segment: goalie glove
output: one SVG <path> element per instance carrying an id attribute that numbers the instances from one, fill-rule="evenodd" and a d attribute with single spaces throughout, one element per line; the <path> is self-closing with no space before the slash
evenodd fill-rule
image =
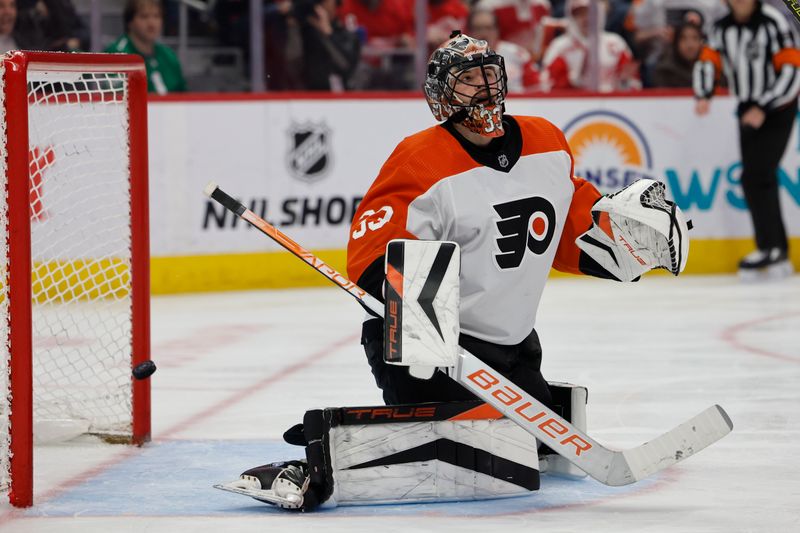
<path id="1" fill-rule="evenodd" d="M 633 281 L 649 270 L 663 268 L 677 275 L 684 270 L 688 255 L 689 241 L 688 230 L 692 227 L 675 203 L 665 199 L 665 187 L 663 183 L 648 179 L 642 179 L 615 193 L 601 197 L 592 208 L 593 226 L 576 240 L 577 246 L 619 281 Z"/>

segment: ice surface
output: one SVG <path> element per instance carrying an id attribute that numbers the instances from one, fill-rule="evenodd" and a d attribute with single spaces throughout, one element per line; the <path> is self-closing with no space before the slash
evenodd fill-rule
<path id="1" fill-rule="evenodd" d="M 252 500 L 212 489 L 211 484 L 234 479 L 242 470 L 265 462 L 298 456 L 299 449 L 283 443 L 279 437 L 307 408 L 381 403 L 358 341 L 361 310 L 348 295 L 335 288 L 160 297 L 153 300 L 153 358 L 160 368 L 153 377 L 153 442 L 142 449 L 104 445 L 88 440 L 36 448 L 36 506 L 20 512 L 0 503 L 0 528 L 3 532 L 142 531 L 372 531 L 483 531 L 800 532 L 800 314 L 800 277 L 776 283 L 743 286 L 733 277 L 690 277 L 652 276 L 632 285 L 581 279 L 554 279 L 546 289 L 537 325 L 543 345 L 545 377 L 589 386 L 589 433 L 610 446 L 633 447 L 676 425 L 715 402 L 724 406 L 735 424 L 732 435 L 651 480 L 621 488 L 607 488 L 591 480 L 573 481 L 543 476 L 541 490 L 529 497 L 484 502 L 339 508 L 306 515 L 284 513 Z"/>

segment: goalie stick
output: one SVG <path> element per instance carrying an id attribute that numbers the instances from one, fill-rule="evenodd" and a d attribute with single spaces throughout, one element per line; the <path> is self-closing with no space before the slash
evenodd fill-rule
<path id="1" fill-rule="evenodd" d="M 612 486 L 627 485 L 646 478 L 693 455 L 727 435 L 734 427 L 726 412 L 718 405 L 713 405 L 696 416 L 654 439 L 634 448 L 618 451 L 607 448 L 573 426 L 491 367 L 461 347 L 455 366 L 446 370 L 450 377 L 469 389 L 478 397 L 502 413 L 536 438 L 601 483 Z M 384 315 L 383 305 L 375 298 L 269 223 L 264 220 L 211 182 L 204 189 L 206 195 L 255 227 L 356 298 L 369 312 L 379 317 Z"/>

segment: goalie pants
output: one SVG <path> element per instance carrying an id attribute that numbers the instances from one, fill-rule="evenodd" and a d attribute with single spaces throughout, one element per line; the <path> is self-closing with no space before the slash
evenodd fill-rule
<path id="1" fill-rule="evenodd" d="M 758 129 L 739 126 L 742 163 L 741 182 L 744 194 L 752 219 L 757 247 L 761 250 L 773 248 L 788 249 L 787 235 L 781 215 L 779 197 L 778 167 L 787 145 L 797 111 L 797 100 L 791 104 L 773 112 L 768 113 L 762 126 Z"/>
<path id="2" fill-rule="evenodd" d="M 364 322 L 362 333 L 362 342 L 377 385 L 382 390 L 384 402 L 388 405 L 416 403 L 476 400 L 475 396 L 465 388 L 441 372 L 435 372 L 432 378 L 426 380 L 416 378 L 410 375 L 407 367 L 385 364 L 383 357 L 383 320 L 374 319 Z M 544 404 L 552 407 L 552 399 L 550 389 L 540 371 L 542 353 L 537 332 L 533 330 L 520 344 L 510 346 L 493 344 L 462 334 L 459 340 L 461 346 L 505 376 Z"/>

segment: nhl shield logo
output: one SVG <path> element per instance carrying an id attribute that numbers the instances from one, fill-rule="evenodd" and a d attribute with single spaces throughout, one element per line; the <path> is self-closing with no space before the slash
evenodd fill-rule
<path id="1" fill-rule="evenodd" d="M 330 129 L 323 123 L 305 123 L 301 124 L 292 124 L 289 134 L 290 148 L 287 157 L 287 163 L 289 171 L 293 177 L 308 182 L 313 182 L 323 178 L 331 167 L 332 157 L 330 146 Z"/>

